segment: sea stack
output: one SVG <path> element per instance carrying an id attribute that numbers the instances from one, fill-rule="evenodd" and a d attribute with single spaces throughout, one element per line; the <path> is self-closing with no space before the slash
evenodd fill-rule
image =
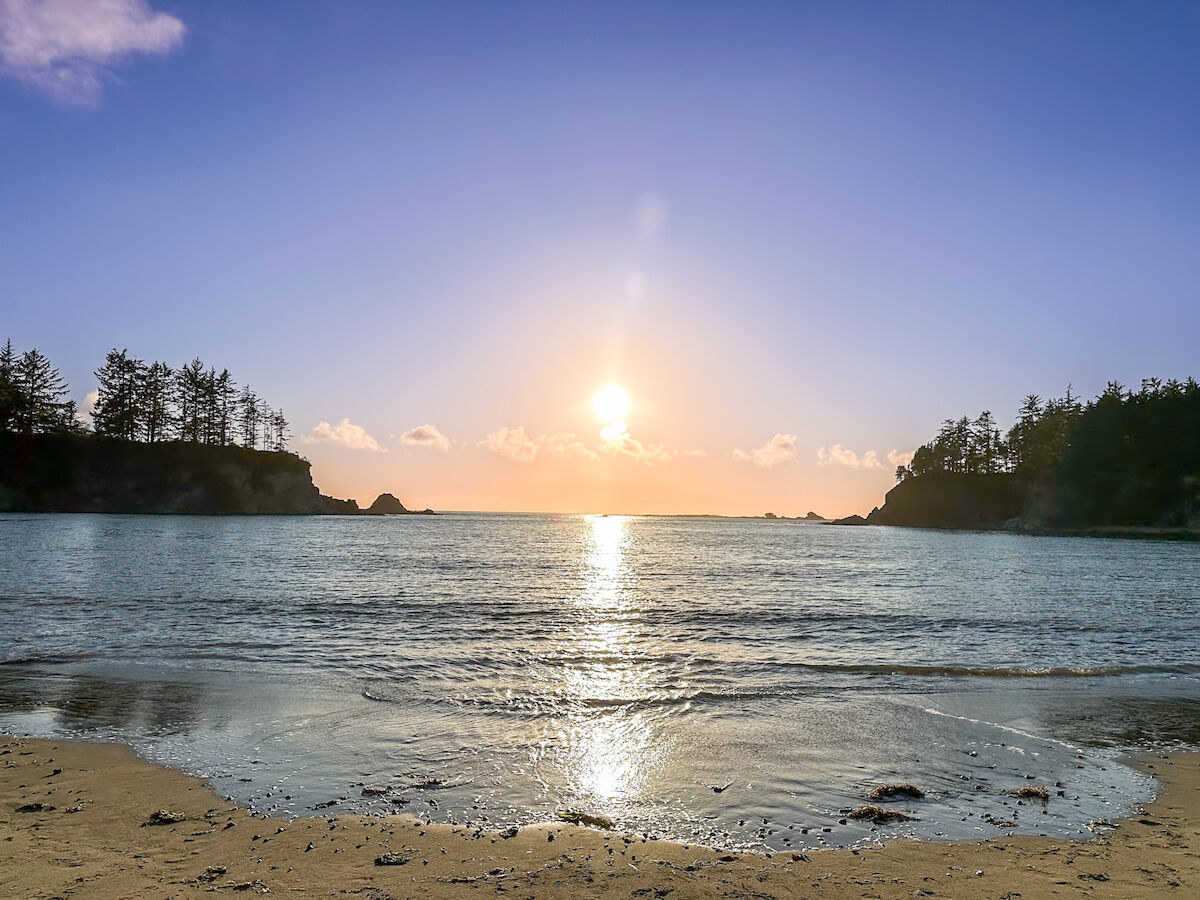
<path id="1" fill-rule="evenodd" d="M 381 493 L 365 512 L 372 515 L 395 515 L 406 514 L 409 512 L 404 506 L 396 497 L 389 493 Z"/>

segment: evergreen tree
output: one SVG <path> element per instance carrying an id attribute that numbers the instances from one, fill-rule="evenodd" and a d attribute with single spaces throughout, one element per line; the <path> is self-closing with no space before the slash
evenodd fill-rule
<path id="1" fill-rule="evenodd" d="M 237 385 L 226 368 L 214 379 L 215 420 L 214 442 L 222 446 L 232 443 L 238 399 Z"/>
<path id="2" fill-rule="evenodd" d="M 8 431 L 15 427 L 15 420 L 21 413 L 23 398 L 17 383 L 17 365 L 18 359 L 9 338 L 0 352 L 0 431 Z"/>
<path id="3" fill-rule="evenodd" d="M 282 452 L 286 451 L 289 436 L 288 431 L 288 423 L 281 408 L 274 411 L 271 418 L 272 434 L 272 442 L 271 449 L 277 452 Z"/>
<path id="4" fill-rule="evenodd" d="M 197 357 L 177 371 L 175 378 L 174 394 L 178 425 L 178 438 L 183 441 L 192 442 L 203 442 L 206 435 L 205 374 L 203 362 Z"/>
<path id="5" fill-rule="evenodd" d="M 46 357 L 34 348 L 23 353 L 17 361 L 15 368 L 15 381 L 22 400 L 15 417 L 16 430 L 26 434 L 70 430 L 76 428 L 71 405 L 61 399 L 69 392 L 59 370 L 54 368 Z"/>
<path id="6" fill-rule="evenodd" d="M 240 441 L 243 446 L 253 449 L 257 446 L 260 403 L 259 399 L 250 386 L 246 385 L 239 396 L 238 405 L 238 423 L 240 435 Z"/>
<path id="7" fill-rule="evenodd" d="M 104 365 L 95 372 L 98 382 L 98 394 L 93 416 L 93 429 L 99 434 L 137 441 L 144 431 L 144 416 L 142 392 L 146 373 L 145 364 L 140 360 L 129 356 L 126 350 L 112 350 L 107 354 Z"/>
<path id="8" fill-rule="evenodd" d="M 152 443 L 169 439 L 173 422 L 171 398 L 175 379 L 175 372 L 164 363 L 156 361 L 146 368 L 143 373 L 140 395 L 141 399 L 140 420 L 142 428 L 141 438 L 147 442 Z"/>

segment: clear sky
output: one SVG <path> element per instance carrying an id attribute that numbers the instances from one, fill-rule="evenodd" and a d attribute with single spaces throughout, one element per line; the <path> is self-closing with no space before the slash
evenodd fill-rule
<path id="1" fill-rule="evenodd" d="M 943 418 L 990 409 L 1007 424 L 1023 394 L 1098 393 L 1106 380 L 1200 375 L 1200 3 L 437 3 L 0 0 L 0 335 L 50 354 L 82 402 L 109 347 L 178 365 L 197 354 L 283 406 L 322 491 L 367 501 L 386 489 L 416 507 L 625 512 L 866 513 L 892 483 L 893 460 L 930 436 Z M 615 382 L 631 399 L 622 430 L 593 411 L 594 391 Z"/>

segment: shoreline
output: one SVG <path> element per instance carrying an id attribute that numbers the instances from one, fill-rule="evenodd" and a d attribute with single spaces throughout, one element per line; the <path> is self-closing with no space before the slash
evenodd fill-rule
<path id="1" fill-rule="evenodd" d="M 349 894 L 377 899 L 414 896 L 449 897 L 501 893 L 524 897 L 631 896 L 884 897 L 941 896 L 1060 896 L 1187 896 L 1200 887 L 1200 752 L 1138 757 L 1130 763 L 1154 776 L 1161 790 L 1143 810 L 1083 841 L 1023 836 L 966 841 L 893 840 L 877 848 L 743 854 L 555 822 L 492 832 L 454 825 L 427 824 L 412 816 L 265 817 L 219 797 L 204 780 L 146 762 L 125 746 L 0 736 L 0 895 L 46 897 L 202 896 L 212 892 Z M 184 815 L 181 821 L 157 825 L 144 824 L 160 809 Z"/>

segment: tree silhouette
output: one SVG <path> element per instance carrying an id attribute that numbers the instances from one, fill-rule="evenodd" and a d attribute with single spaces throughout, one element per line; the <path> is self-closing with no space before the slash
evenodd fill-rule
<path id="1" fill-rule="evenodd" d="M 131 440 L 139 439 L 143 431 L 143 393 L 147 366 L 140 360 L 129 356 L 125 349 L 118 351 L 114 349 L 107 354 L 104 365 L 94 373 L 98 380 L 97 400 L 93 414 L 93 427 L 96 433 Z"/>
<path id="2" fill-rule="evenodd" d="M 40 351 L 32 349 L 24 352 L 16 361 L 14 382 L 18 393 L 18 402 L 14 417 L 15 430 L 28 434 L 72 430 L 76 427 L 74 404 L 62 400 L 68 390 L 60 373 Z"/>

